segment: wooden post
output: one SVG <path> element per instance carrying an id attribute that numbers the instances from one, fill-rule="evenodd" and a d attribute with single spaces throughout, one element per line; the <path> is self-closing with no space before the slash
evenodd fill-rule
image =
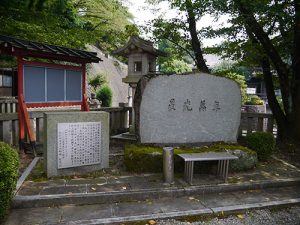
<path id="1" fill-rule="evenodd" d="M 24 142 L 25 136 L 25 130 L 24 119 L 21 108 L 22 107 L 20 103 L 20 96 L 23 95 L 23 68 L 24 62 L 21 56 L 20 55 L 17 59 L 18 69 L 18 101 L 19 101 L 18 105 L 19 127 L 19 149 L 22 150 L 23 148 L 22 143 Z"/>
<path id="2" fill-rule="evenodd" d="M 263 124 L 264 120 L 263 122 L 263 117 L 258 117 L 257 120 L 258 118 L 257 125 L 257 131 L 263 131 Z"/>
<path id="3" fill-rule="evenodd" d="M 25 128 L 26 128 L 29 139 L 34 155 L 37 156 L 36 149 L 36 140 L 35 135 L 31 127 L 30 119 L 29 114 L 27 110 L 26 104 L 25 104 L 23 95 L 21 93 L 19 101 L 20 109 L 19 115 L 20 113 L 24 119 L 25 124 Z"/>
<path id="4" fill-rule="evenodd" d="M 82 66 L 82 98 L 81 111 L 90 111 L 88 103 L 88 99 L 86 95 L 86 64 L 83 63 Z"/>
<path id="5" fill-rule="evenodd" d="M 253 129 L 252 126 L 253 128 L 253 124 L 254 120 L 253 117 L 247 117 L 247 135 L 251 134 Z"/>
<path id="6" fill-rule="evenodd" d="M 269 132 L 273 134 L 273 131 L 274 119 L 269 117 L 268 119 L 267 126 L 267 132 Z"/>

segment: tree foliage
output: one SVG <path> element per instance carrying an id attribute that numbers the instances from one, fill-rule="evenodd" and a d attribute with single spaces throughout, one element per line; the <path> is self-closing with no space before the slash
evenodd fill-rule
<path id="1" fill-rule="evenodd" d="M 177 10 L 186 14 L 186 17 L 178 15 L 178 17 L 172 19 L 166 20 L 160 18 L 153 20 L 153 33 L 156 38 L 161 39 L 165 39 L 171 42 L 179 53 L 182 52 L 189 55 L 194 61 L 197 68 L 201 71 L 205 72 L 209 72 L 208 68 L 203 57 L 203 52 L 201 46 L 201 42 L 198 36 L 197 31 L 196 23 L 201 15 L 199 4 L 191 0 L 180 1 L 178 0 L 169 0 L 170 4 L 172 8 L 176 8 Z M 154 4 L 160 1 L 152 1 Z"/>
<path id="2" fill-rule="evenodd" d="M 105 50 L 110 50 L 116 46 L 123 44 L 131 33 L 137 33 L 137 28 L 131 22 L 132 17 L 127 8 L 122 5 L 120 1 L 114 0 L 0 0 L 0 33 L 6 35 L 10 35 L 26 39 L 69 47 L 78 48 L 84 48 L 87 43 L 95 44 L 97 42 L 100 47 Z"/>
<path id="3" fill-rule="evenodd" d="M 182 40 L 189 51 L 192 49 L 196 65 L 202 71 L 206 70 L 201 59 L 203 50 L 199 44 L 202 37 L 212 37 L 222 36 L 226 40 L 218 46 L 205 50 L 211 53 L 217 53 L 238 61 L 243 65 L 250 67 L 261 67 L 266 85 L 268 101 L 277 122 L 279 132 L 278 138 L 282 140 L 292 139 L 293 140 L 300 140 L 300 40 L 300 1 L 296 0 L 255 0 L 251 1 L 241 0 L 232 0 L 228 1 L 216 0 L 168 0 L 171 6 L 176 8 L 186 16 L 182 18 L 177 18 L 167 23 L 169 27 L 180 27 L 181 33 L 178 28 L 172 33 L 184 35 Z M 208 26 L 199 30 L 196 26 L 200 18 L 207 13 L 213 16 L 217 19 L 222 15 L 229 15 L 228 26 L 223 26 L 217 29 L 211 26 Z M 279 105 L 274 92 L 274 77 L 277 75 L 282 96 L 283 110 Z M 173 34 L 159 34 L 160 38 L 165 35 L 170 38 Z M 159 31 L 164 32 L 164 28 Z"/>
<path id="4" fill-rule="evenodd" d="M 159 57 L 158 59 L 158 63 L 160 67 L 160 71 L 167 74 L 191 72 L 192 71 L 192 67 L 193 61 L 189 55 L 184 52 L 178 52 L 177 50 L 171 42 L 167 40 L 164 39 L 160 41 L 158 46 L 160 50 L 161 50 L 167 53 L 169 57 Z"/>
<path id="5" fill-rule="evenodd" d="M 90 77 L 89 78 L 88 82 L 90 86 L 91 86 L 93 90 L 91 90 L 95 93 L 97 93 L 97 90 L 102 86 L 107 83 L 106 78 L 103 74 L 99 73 L 94 76 Z"/>

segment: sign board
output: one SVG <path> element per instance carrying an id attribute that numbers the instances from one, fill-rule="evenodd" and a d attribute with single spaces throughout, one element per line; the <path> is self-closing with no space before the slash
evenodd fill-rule
<path id="1" fill-rule="evenodd" d="M 63 102 L 77 102 L 82 101 L 82 70 L 48 67 L 24 65 L 24 72 L 23 76 L 24 82 L 24 98 L 26 103 L 40 103 Z"/>
<path id="2" fill-rule="evenodd" d="M 81 122 L 77 123 L 57 123 L 57 147 L 58 169 L 74 167 L 89 165 L 97 164 L 101 162 L 101 122 Z"/>
<path id="3" fill-rule="evenodd" d="M 249 94 L 256 94 L 256 88 L 247 88 L 246 93 Z"/>
<path id="4" fill-rule="evenodd" d="M 48 177 L 83 174 L 88 173 L 109 167 L 109 113 L 105 112 L 86 112 L 71 111 L 67 112 L 44 112 L 44 147 L 45 171 Z"/>

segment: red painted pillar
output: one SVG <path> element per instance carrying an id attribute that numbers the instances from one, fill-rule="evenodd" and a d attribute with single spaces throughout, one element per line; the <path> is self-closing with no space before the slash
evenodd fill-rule
<path id="1" fill-rule="evenodd" d="M 81 111 L 89 111 L 89 108 L 87 100 L 86 91 L 86 65 L 84 62 L 82 65 L 82 98 Z"/>
<path id="2" fill-rule="evenodd" d="M 86 94 L 86 64 L 84 64 L 86 63 L 82 64 L 82 77 L 83 75 L 82 80 L 82 95 Z"/>
<path id="3" fill-rule="evenodd" d="M 22 105 L 20 101 L 22 100 L 21 95 L 23 95 L 24 89 L 23 91 L 23 86 L 24 82 L 23 78 L 24 66 L 23 68 L 24 62 L 21 56 L 18 56 L 17 60 L 18 70 L 18 102 L 19 100 L 18 107 L 19 126 L 19 149 L 21 149 L 23 148 L 22 143 L 24 141 L 25 137 L 25 131 L 24 120 L 24 116 L 22 113 Z"/>

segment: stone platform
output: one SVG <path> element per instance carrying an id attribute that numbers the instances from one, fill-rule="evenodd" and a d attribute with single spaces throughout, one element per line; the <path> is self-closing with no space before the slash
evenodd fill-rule
<path id="1" fill-rule="evenodd" d="M 300 170 L 284 161 L 274 159 L 268 162 L 259 164 L 258 168 L 249 172 L 231 173 L 228 178 L 228 183 L 224 183 L 213 175 L 195 174 L 194 185 L 192 186 L 186 183 L 183 178 L 183 174 L 175 174 L 175 182 L 172 186 L 164 183 L 161 174 L 131 174 L 114 169 L 101 171 L 101 173 L 88 177 L 64 177 L 60 179 L 27 181 L 23 184 L 13 201 L 13 207 L 5 225 L 26 224 L 96 224 L 119 223 L 134 221 L 192 216 L 197 215 L 217 215 L 221 212 L 225 213 L 242 212 L 246 210 L 268 207 L 287 206 L 300 203 Z"/>
<path id="2" fill-rule="evenodd" d="M 300 203 L 299 185 L 295 186 L 254 190 L 200 194 L 200 193 L 188 196 L 174 197 L 164 197 L 157 199 L 146 199 L 142 201 L 126 201 L 102 204 L 93 204 L 77 205 L 69 204 L 57 207 L 44 207 L 20 209 L 14 209 L 11 213 L 5 225 L 36 224 L 100 224 L 120 224 L 125 222 L 142 221 L 153 219 L 159 219 L 188 217 L 206 215 L 214 216 L 235 213 L 240 213 L 252 209 L 256 209 L 270 207 L 278 207 L 295 205 Z"/>

